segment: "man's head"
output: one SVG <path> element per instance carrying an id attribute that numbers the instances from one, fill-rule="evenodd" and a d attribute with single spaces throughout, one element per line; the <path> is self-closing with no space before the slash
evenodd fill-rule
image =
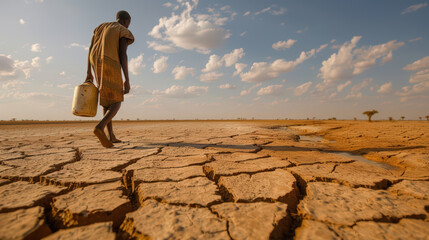
<path id="1" fill-rule="evenodd" d="M 116 15 L 116 21 L 118 22 L 127 28 L 129 27 L 131 21 L 131 17 L 129 13 L 127 11 L 121 10 L 122 11 L 118 11 Z"/>

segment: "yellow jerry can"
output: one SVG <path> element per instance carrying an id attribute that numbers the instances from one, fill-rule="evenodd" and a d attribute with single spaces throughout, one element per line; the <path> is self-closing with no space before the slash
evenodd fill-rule
<path id="1" fill-rule="evenodd" d="M 73 102 L 72 107 L 72 113 L 77 116 L 92 117 L 96 116 L 97 111 L 98 99 L 98 90 L 96 86 L 92 82 L 89 78 L 82 84 L 75 87 Z"/>

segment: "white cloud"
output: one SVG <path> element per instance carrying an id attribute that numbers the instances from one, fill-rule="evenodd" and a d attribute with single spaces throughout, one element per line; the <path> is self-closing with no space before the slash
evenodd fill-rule
<path id="1" fill-rule="evenodd" d="M 160 73 L 165 72 L 168 68 L 169 65 L 167 63 L 168 57 L 164 56 L 161 56 L 161 57 L 154 61 L 153 67 L 152 69 L 154 73 Z"/>
<path id="2" fill-rule="evenodd" d="M 235 76 L 241 73 L 247 66 L 247 64 L 241 63 L 236 63 L 235 66 L 236 71 L 233 74 L 233 76 Z"/>
<path id="3" fill-rule="evenodd" d="M 422 39 L 422 37 L 418 37 L 413 39 L 407 40 L 410 42 L 414 42 L 423 40 Z"/>
<path id="4" fill-rule="evenodd" d="M 340 92 L 346 87 L 351 84 L 351 81 L 350 80 L 342 84 L 339 84 L 337 87 L 337 91 Z"/>
<path id="5" fill-rule="evenodd" d="M 131 58 L 131 59 L 128 64 L 129 72 L 130 70 L 131 74 L 136 75 L 140 74 L 141 70 L 145 67 L 145 64 L 143 64 L 143 53 L 140 54 L 140 55 L 135 58 Z"/>
<path id="6" fill-rule="evenodd" d="M 174 53 L 178 51 L 174 48 L 174 47 L 170 45 L 166 45 L 160 44 L 156 42 L 151 41 L 147 41 L 148 47 L 154 49 L 154 50 L 166 53 Z"/>
<path id="7" fill-rule="evenodd" d="M 87 51 L 89 50 L 89 47 L 85 45 L 77 43 L 72 43 L 67 47 L 69 48 L 76 47 L 81 48 Z"/>
<path id="8" fill-rule="evenodd" d="M 278 59 L 271 63 L 263 62 L 255 62 L 249 71 L 240 73 L 241 81 L 248 82 L 261 82 L 266 81 L 277 78 L 283 73 L 289 72 L 294 70 L 296 66 L 300 64 L 311 57 L 315 56 L 315 49 L 306 52 L 302 52 L 298 58 L 293 61 L 286 61 L 283 59 Z"/>
<path id="9" fill-rule="evenodd" d="M 380 87 L 377 91 L 378 93 L 383 94 L 387 94 L 391 92 L 392 90 L 392 82 L 388 82 L 384 84 L 380 86 Z"/>
<path id="10" fill-rule="evenodd" d="M 205 82 L 211 82 L 219 80 L 224 74 L 222 73 L 212 72 L 208 72 L 210 73 L 202 74 L 200 76 L 200 81 Z"/>
<path id="11" fill-rule="evenodd" d="M 228 83 L 226 84 L 220 85 L 219 88 L 222 89 L 234 89 L 237 87 L 234 85 L 232 85 Z"/>
<path id="12" fill-rule="evenodd" d="M 322 50 L 326 48 L 328 45 L 329 44 L 324 44 L 320 46 L 316 51 L 316 53 L 318 53 Z"/>
<path id="13" fill-rule="evenodd" d="M 405 101 L 409 98 L 422 97 L 429 97 L 429 56 L 426 56 L 412 63 L 405 66 L 403 69 L 404 70 L 416 72 L 410 75 L 409 82 L 413 85 L 405 86 L 395 94 L 401 96 L 401 101 Z"/>
<path id="14" fill-rule="evenodd" d="M 242 90 L 240 94 L 242 96 L 244 96 L 249 94 L 253 91 L 252 90 L 262 85 L 262 83 L 258 83 L 252 86 L 247 90 Z"/>
<path id="15" fill-rule="evenodd" d="M 224 55 L 222 59 L 224 60 L 226 68 L 227 67 L 229 67 L 233 65 L 240 59 L 245 55 L 243 48 L 238 48 L 240 49 L 235 49 L 231 52 L 227 54 Z"/>
<path id="16" fill-rule="evenodd" d="M 172 71 L 173 76 L 174 74 L 174 79 L 177 80 L 185 80 L 187 76 L 191 75 L 192 76 L 196 75 L 195 74 L 195 69 L 193 68 L 188 68 L 184 66 L 176 66 Z"/>
<path id="17" fill-rule="evenodd" d="M 245 35 L 246 34 L 246 30 L 244 33 L 243 31 L 240 35 L 241 37 Z"/>
<path id="18" fill-rule="evenodd" d="M 32 66 L 30 62 L 28 60 L 22 61 L 12 59 L 11 55 L 7 56 L 2 54 L 0 54 L 0 81 L 7 80 L 14 80 L 20 77 L 20 74 L 24 74 L 26 79 L 30 78 L 30 73 Z"/>
<path id="19" fill-rule="evenodd" d="M 290 48 L 295 44 L 297 40 L 289 39 L 286 41 L 279 41 L 275 43 L 272 44 L 272 48 L 276 50 L 284 50 Z"/>
<path id="20" fill-rule="evenodd" d="M 216 70 L 222 67 L 223 63 L 223 59 L 217 55 L 211 55 L 209 58 L 209 60 L 205 67 L 202 71 L 203 72 L 208 72 Z"/>
<path id="21" fill-rule="evenodd" d="M 163 4 L 163 6 L 167 7 L 171 7 L 174 5 L 170 2 L 167 2 Z"/>
<path id="22" fill-rule="evenodd" d="M 357 44 L 361 38 L 361 36 L 354 36 L 350 42 L 346 42 L 339 48 L 338 52 L 331 55 L 329 59 L 323 61 L 318 76 L 323 79 L 322 83 L 316 86 L 319 90 L 323 90 L 338 83 L 351 80 L 355 75 L 359 75 L 375 65 L 376 65 L 378 59 L 382 58 L 381 62 L 384 63 L 392 59 L 392 52 L 398 48 L 404 46 L 403 42 L 390 41 L 386 43 L 367 47 L 363 47 L 355 49 Z"/>
<path id="23" fill-rule="evenodd" d="M 209 60 L 202 72 L 207 72 L 214 71 L 222 67 L 224 62 L 226 67 L 229 67 L 233 65 L 240 59 L 245 55 L 243 48 L 238 48 L 240 49 L 235 49 L 229 53 L 225 54 L 222 58 L 219 56 L 214 54 L 209 57 Z"/>
<path id="24" fill-rule="evenodd" d="M 426 56 L 421 59 L 417 60 L 414 62 L 405 66 L 403 69 L 403 70 L 412 71 L 416 71 L 425 69 L 429 68 L 429 56 Z"/>
<path id="25" fill-rule="evenodd" d="M 362 92 L 360 91 L 367 87 L 373 82 L 373 78 L 366 78 L 360 83 L 353 86 L 350 92 L 346 97 L 346 99 L 357 99 L 362 97 Z"/>
<path id="26" fill-rule="evenodd" d="M 401 15 L 403 15 L 409 13 L 414 12 L 422 8 L 427 6 L 427 5 L 426 1 L 425 3 L 417 4 L 409 6 L 409 7 L 402 11 Z"/>
<path id="27" fill-rule="evenodd" d="M 46 63 L 48 64 L 53 60 L 53 56 L 50 56 L 46 58 Z"/>
<path id="28" fill-rule="evenodd" d="M 245 16 L 250 15 L 251 11 L 248 11 L 244 13 L 243 16 Z"/>
<path id="29" fill-rule="evenodd" d="M 282 94 L 283 92 L 283 85 L 271 85 L 260 89 L 257 93 L 257 95 L 261 96 L 264 95 L 270 95 L 277 96 Z"/>
<path id="30" fill-rule="evenodd" d="M 21 25 L 25 24 L 25 20 L 21 18 L 19 21 L 19 22 Z"/>
<path id="31" fill-rule="evenodd" d="M 254 15 L 258 15 L 262 13 L 269 12 L 267 11 L 271 10 L 271 6 L 266 8 L 265 8 L 257 12 L 256 11 Z"/>
<path id="32" fill-rule="evenodd" d="M 2 83 L 2 89 L 6 90 L 11 89 L 15 89 L 20 88 L 23 84 L 24 86 L 24 82 L 16 80 L 10 80 L 12 81 L 8 81 L 4 83 Z"/>
<path id="33" fill-rule="evenodd" d="M 32 59 L 31 66 L 34 68 L 40 68 L 41 64 L 40 66 L 40 57 L 36 57 Z"/>
<path id="34" fill-rule="evenodd" d="M 59 75 L 64 76 L 67 74 L 63 71 L 59 73 Z"/>
<path id="35" fill-rule="evenodd" d="M 168 88 L 164 91 L 154 90 L 151 94 L 159 97 L 166 96 L 164 97 L 177 98 L 185 98 L 201 96 L 204 93 L 208 92 L 208 87 L 206 86 L 190 86 L 186 88 L 182 86 L 172 85 L 172 86 Z"/>
<path id="36" fill-rule="evenodd" d="M 41 45 L 38 43 L 34 43 L 36 44 L 32 44 L 31 47 L 31 51 L 34 52 L 41 52 Z"/>
<path id="37" fill-rule="evenodd" d="M 58 88 L 64 88 L 71 87 L 71 84 L 66 84 L 68 83 L 64 84 L 57 85 Z"/>
<path id="38" fill-rule="evenodd" d="M 273 8 L 272 13 L 274 15 L 280 15 L 284 14 L 287 10 L 286 8 L 282 7 L 281 6 L 278 10 L 274 10 Z"/>
<path id="39" fill-rule="evenodd" d="M 151 29 L 149 35 L 157 39 L 172 43 L 174 46 L 189 50 L 197 49 L 204 50 L 209 50 L 220 46 L 224 41 L 226 39 L 230 37 L 229 31 L 222 28 L 221 26 L 225 19 L 215 14 L 205 16 L 192 14 L 192 10 L 196 8 L 198 1 L 193 1 L 193 3 L 180 1 L 181 5 L 185 8 L 181 14 L 177 15 L 173 12 L 170 17 L 163 17 L 159 19 L 159 23 Z"/>
<path id="40" fill-rule="evenodd" d="M 312 82 L 310 81 L 308 82 L 307 82 L 295 88 L 294 92 L 295 96 L 300 96 L 304 94 L 308 91 L 312 84 Z"/>

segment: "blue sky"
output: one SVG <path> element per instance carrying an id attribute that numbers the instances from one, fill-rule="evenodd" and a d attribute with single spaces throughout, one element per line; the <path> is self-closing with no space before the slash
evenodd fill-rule
<path id="1" fill-rule="evenodd" d="M 403 1 L 399 0 L 371 1 L 318 0 L 310 1 L 220 1 L 210 0 L 188 1 L 130 0 L 126 1 L 78 0 L 3 0 L 0 4 L 0 25 L 3 32 L 0 42 L 0 119 L 7 120 L 11 118 L 49 120 L 83 119 L 70 114 L 74 87 L 85 80 L 87 51 L 94 28 L 104 22 L 114 21 L 117 10 L 127 10 L 133 18 L 129 28 L 137 39 L 128 49 L 130 71 L 131 93 L 127 95 L 117 118 L 130 119 L 182 119 L 261 118 L 266 119 L 289 118 L 314 118 L 365 119 L 363 111 L 374 109 L 380 111 L 373 119 L 400 118 L 415 119 L 429 115 L 429 33 L 427 26 L 429 19 L 429 7 L 426 1 Z"/>

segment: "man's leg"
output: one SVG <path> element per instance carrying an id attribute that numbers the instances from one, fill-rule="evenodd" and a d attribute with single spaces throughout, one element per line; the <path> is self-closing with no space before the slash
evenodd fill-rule
<path id="1" fill-rule="evenodd" d="M 112 120 L 107 123 L 107 127 L 109 135 L 110 141 L 113 143 L 119 143 L 122 141 L 118 139 L 117 139 L 113 132 Z M 105 106 L 103 109 L 103 114 L 105 115 L 108 110 L 107 106 L 106 108 Z"/>
<path id="2" fill-rule="evenodd" d="M 94 130 L 94 134 L 98 137 L 101 143 L 104 147 L 112 147 L 113 145 L 107 138 L 107 137 L 104 132 L 104 129 L 108 123 L 112 120 L 119 110 L 121 105 L 121 101 L 113 104 L 109 106 L 105 112 L 103 119 L 97 124 Z"/>

